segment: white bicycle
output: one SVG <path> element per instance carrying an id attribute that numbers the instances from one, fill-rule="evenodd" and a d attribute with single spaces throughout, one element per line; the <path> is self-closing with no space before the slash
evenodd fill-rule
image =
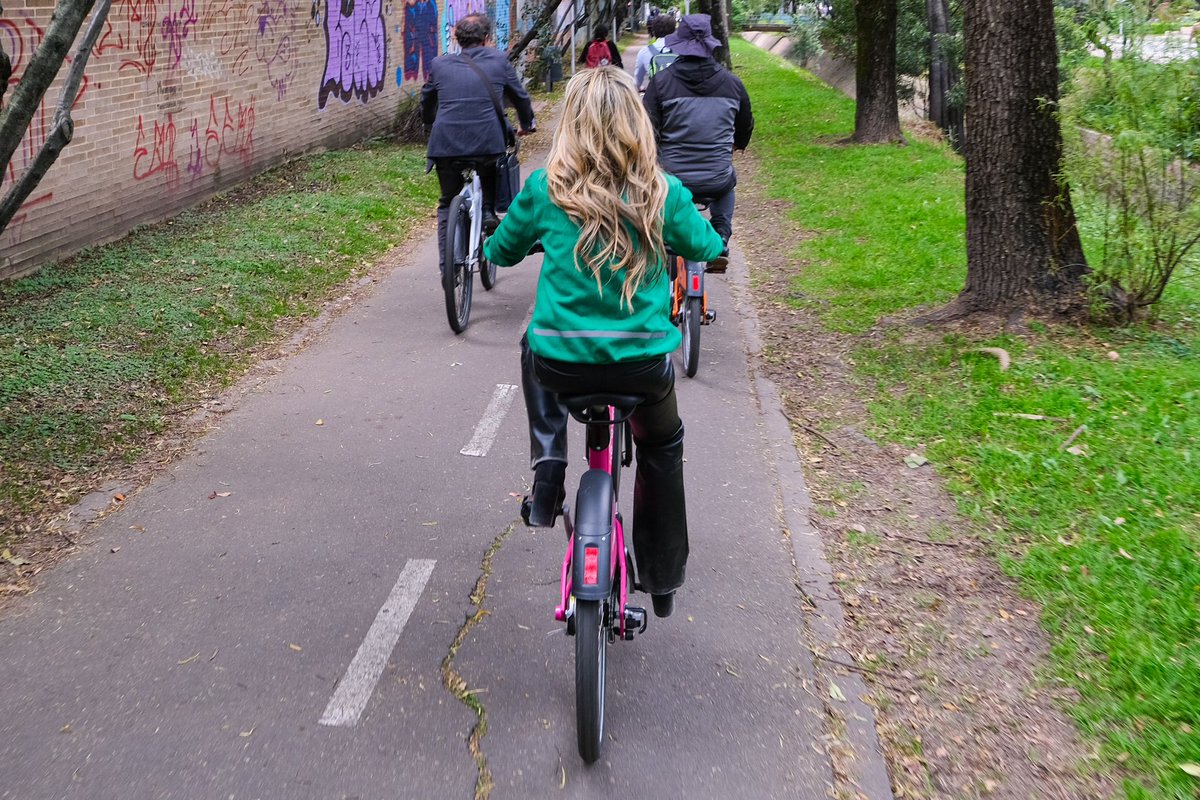
<path id="1" fill-rule="evenodd" d="M 466 163 L 463 170 L 465 181 L 462 191 L 452 199 L 448 212 L 444 253 L 442 255 L 442 279 L 447 317 L 451 329 L 457 334 L 462 333 L 468 326 L 471 307 L 473 284 L 472 274 L 478 272 L 485 291 L 492 289 L 497 279 L 497 266 L 488 261 L 483 254 L 484 231 L 482 227 L 483 215 L 481 182 L 474 166 Z"/>

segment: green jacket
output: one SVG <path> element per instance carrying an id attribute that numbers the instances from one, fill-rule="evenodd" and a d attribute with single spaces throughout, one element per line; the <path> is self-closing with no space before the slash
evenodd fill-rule
<path id="1" fill-rule="evenodd" d="M 680 334 L 670 320 L 670 281 L 666 269 L 659 267 L 649 273 L 633 297 L 632 310 L 621 302 L 622 276 L 606 267 L 601 271 L 601 288 L 587 266 L 576 266 L 574 251 L 580 227 L 549 199 L 545 169 L 531 173 L 496 232 L 485 241 L 484 254 L 497 265 L 512 266 L 526 257 L 531 246 L 540 238 L 545 251 L 531 321 L 527 332 L 530 349 L 539 356 L 567 362 L 597 364 L 645 359 L 672 352 L 680 345 Z M 667 174 L 668 190 L 664 211 L 663 240 L 671 250 L 690 260 L 711 261 L 723 251 L 723 241 L 696 209 L 690 192 L 674 177 Z"/>

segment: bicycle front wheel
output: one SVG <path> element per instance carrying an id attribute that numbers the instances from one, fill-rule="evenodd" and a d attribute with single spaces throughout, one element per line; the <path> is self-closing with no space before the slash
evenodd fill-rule
<path id="1" fill-rule="evenodd" d="M 469 320 L 472 290 L 470 263 L 470 245 L 471 223 L 465 199 L 460 195 L 452 199 L 448 212 L 445 246 L 442 267 L 442 277 L 447 317 L 451 329 L 457 334 L 466 330 Z"/>
<path id="2" fill-rule="evenodd" d="M 682 353 L 686 377 L 694 377 L 698 368 L 700 349 L 700 342 L 702 307 L 702 297 L 686 297 L 682 314 Z"/>
<path id="3" fill-rule="evenodd" d="M 576 708 L 578 751 L 585 762 L 592 763 L 598 759 L 603 739 L 605 695 L 606 659 L 606 632 L 604 624 L 604 610 L 602 601 L 575 599 L 575 656 Z"/>
<path id="4" fill-rule="evenodd" d="M 498 270 L 497 265 L 487 260 L 482 251 L 482 242 L 481 240 L 478 258 L 480 277 L 482 285 L 485 290 L 491 290 L 496 284 Z"/>

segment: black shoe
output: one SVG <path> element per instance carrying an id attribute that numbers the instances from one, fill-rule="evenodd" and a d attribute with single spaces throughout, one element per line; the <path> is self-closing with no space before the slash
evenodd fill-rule
<path id="1" fill-rule="evenodd" d="M 718 257 L 708 263 L 706 270 L 707 273 L 721 274 L 726 272 L 729 259 L 729 249 L 727 245 Z"/>
<path id="2" fill-rule="evenodd" d="M 656 616 L 660 618 L 670 617 L 673 612 L 674 608 L 675 591 L 664 594 L 651 594 L 653 610 Z"/>
<path id="3" fill-rule="evenodd" d="M 485 233 L 490 236 L 497 228 L 500 224 L 500 218 L 492 211 L 484 210 L 483 214 L 482 227 Z"/>
<path id="4" fill-rule="evenodd" d="M 562 515 L 565 498 L 565 463 L 556 461 L 549 461 L 538 464 L 535 470 L 535 478 L 531 494 L 523 499 L 521 515 L 526 525 L 530 527 L 554 527 L 558 516 Z"/>

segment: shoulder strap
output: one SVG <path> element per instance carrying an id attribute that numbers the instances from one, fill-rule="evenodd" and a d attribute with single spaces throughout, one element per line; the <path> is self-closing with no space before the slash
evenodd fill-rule
<path id="1" fill-rule="evenodd" d="M 484 84 L 492 103 L 502 130 L 503 137 L 507 147 L 512 145 L 512 132 L 504 114 L 491 82 L 481 68 L 474 62 L 473 58 L 460 54 L 459 59 L 473 70 Z"/>

